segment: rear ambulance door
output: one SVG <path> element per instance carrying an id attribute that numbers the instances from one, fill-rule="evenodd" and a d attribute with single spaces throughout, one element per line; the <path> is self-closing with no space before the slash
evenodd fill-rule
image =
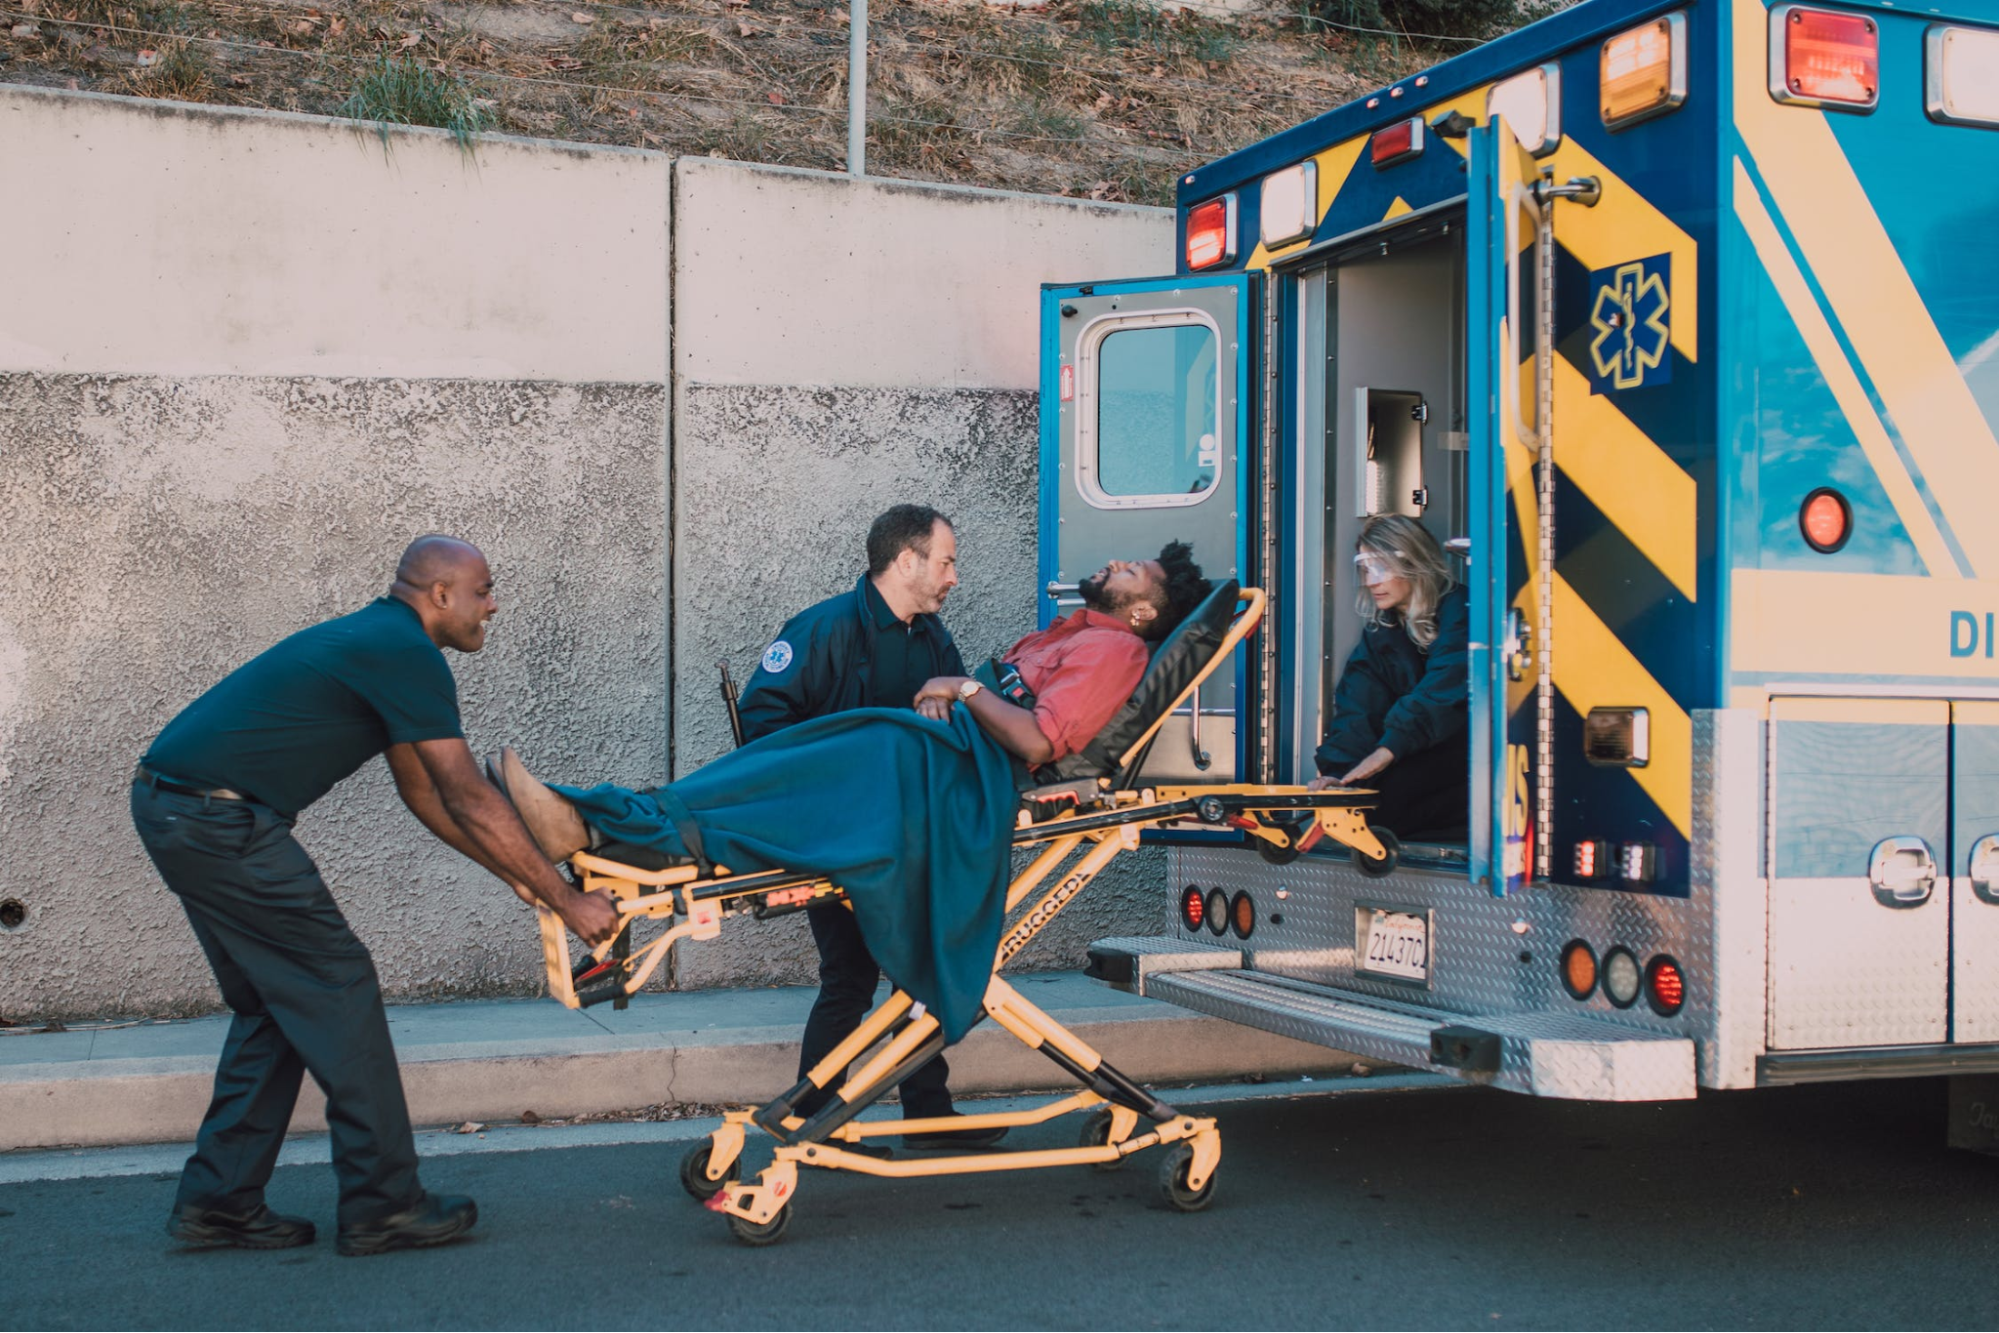
<path id="1" fill-rule="evenodd" d="M 1042 306 L 1040 623 L 1044 626 L 1080 606 L 1075 586 L 1112 559 L 1152 558 L 1170 540 L 1188 541 L 1205 573 L 1214 580 L 1243 579 L 1247 563 L 1249 374 L 1254 276 L 1233 274 L 1043 288 Z M 1247 693 L 1240 648 L 1235 670 L 1219 669 L 1200 689 L 1198 714 L 1185 705 L 1162 728 L 1143 773 L 1146 781 L 1228 782 L 1241 770 L 1239 708 Z"/>
<path id="2" fill-rule="evenodd" d="M 1535 290 L 1534 243 L 1541 212 L 1527 191 L 1537 176 L 1536 165 L 1500 116 L 1470 131 L 1467 245 L 1470 563 L 1471 866 L 1473 878 L 1501 897 L 1533 875 L 1535 790 L 1548 758 L 1539 743 L 1535 692 L 1537 650 L 1546 634 L 1539 599 L 1536 399 L 1534 369 Z"/>
<path id="3" fill-rule="evenodd" d="M 1952 704 L 1952 832 L 1950 856 L 1952 936 L 1952 1036 L 1958 1042 L 1999 1042 L 1999 701 L 1963 701 Z"/>

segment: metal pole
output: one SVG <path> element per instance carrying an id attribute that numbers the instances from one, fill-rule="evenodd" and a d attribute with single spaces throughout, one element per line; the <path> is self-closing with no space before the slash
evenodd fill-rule
<path id="1" fill-rule="evenodd" d="M 867 0 L 850 0 L 850 51 L 848 141 L 847 159 L 850 176 L 865 177 L 866 98 L 867 92 L 866 58 L 867 50 Z"/>

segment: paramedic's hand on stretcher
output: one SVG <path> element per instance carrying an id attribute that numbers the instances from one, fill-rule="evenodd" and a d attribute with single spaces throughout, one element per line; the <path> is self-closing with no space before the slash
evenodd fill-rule
<path id="1" fill-rule="evenodd" d="M 1354 786 L 1363 782 L 1386 769 L 1395 759 L 1393 752 L 1380 746 L 1341 777 L 1323 776 L 1315 778 L 1307 784 L 1308 790 L 1319 791 L 1334 787 Z"/>
<path id="2" fill-rule="evenodd" d="M 1000 697 L 991 690 L 982 689 L 963 701 L 981 728 L 1004 748 L 1031 767 L 1047 763 L 1054 757 L 1054 747 L 1040 728 L 1034 713 Z M 960 689 L 971 677 L 943 676 L 927 680 L 915 696 L 914 707 L 922 716 L 938 721 L 948 721 L 954 704 L 961 700 Z"/>

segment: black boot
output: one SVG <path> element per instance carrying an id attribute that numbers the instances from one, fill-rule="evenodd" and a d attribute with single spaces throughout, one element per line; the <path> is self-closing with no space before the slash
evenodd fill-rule
<path id="1" fill-rule="evenodd" d="M 344 1256 L 366 1256 L 402 1249 L 433 1246 L 454 1240 L 472 1228 L 477 1222 L 476 1204 L 469 1198 L 461 1196 L 434 1196 L 426 1194 L 411 1206 L 368 1223 L 341 1227 L 337 1240 L 337 1252 Z"/>
<path id="2" fill-rule="evenodd" d="M 308 1219 L 279 1215 L 263 1203 L 247 1214 L 237 1214 L 193 1204 L 178 1207 L 170 1217 L 166 1229 L 171 1238 L 185 1245 L 209 1247 L 235 1247 L 251 1249 L 285 1249 L 312 1244 L 316 1235 L 315 1225 Z"/>

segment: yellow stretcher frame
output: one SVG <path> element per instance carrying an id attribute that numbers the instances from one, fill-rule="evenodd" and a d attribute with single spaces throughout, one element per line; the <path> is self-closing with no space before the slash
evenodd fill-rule
<path id="1" fill-rule="evenodd" d="M 1216 1121 L 1182 1114 L 1109 1065 L 1098 1052 L 1020 994 L 998 974 L 1116 857 L 1138 847 L 1144 828 L 1187 822 L 1233 827 L 1261 841 L 1266 857 L 1288 860 L 1323 835 L 1350 848 L 1363 871 L 1386 875 L 1398 859 L 1393 835 L 1370 829 L 1362 811 L 1374 798 L 1370 790 L 1242 784 L 1115 790 L 1110 778 L 1041 788 L 1027 794 L 1012 844 L 1042 849 L 1009 883 L 1003 934 L 984 999 L 984 1015 L 1083 1083 L 1084 1090 L 1019 1111 L 925 1119 L 857 1120 L 858 1116 L 944 1048 L 939 1022 L 903 990 L 893 993 L 794 1087 L 759 1109 L 728 1112 L 721 1127 L 689 1151 L 681 1166 L 681 1182 L 691 1195 L 727 1216 L 735 1237 L 754 1246 L 772 1243 L 787 1229 L 801 1166 L 896 1178 L 1085 1165 L 1111 1170 L 1144 1148 L 1171 1145 L 1159 1182 L 1168 1204 L 1196 1212 L 1210 1201 L 1221 1149 Z M 552 911 L 539 909 L 549 993 L 572 1009 L 631 995 L 644 986 L 679 939 L 714 939 L 726 918 L 767 917 L 845 898 L 840 889 L 823 877 L 781 871 L 736 875 L 719 866 L 708 876 L 692 865 L 650 872 L 583 852 L 569 862 L 583 890 L 609 892 L 627 921 L 626 930 L 574 968 L 566 931 Z M 887 1161 L 852 1150 L 867 1139 L 935 1131 L 1035 1125 L 1086 1110 L 1092 1113 L 1075 1148 L 976 1152 Z M 1239 610 L 1211 659 L 1120 760 L 1141 755 L 1162 724 L 1261 622 L 1266 603 L 1260 589 L 1241 589 Z M 776 1139 L 775 1159 L 751 1183 L 732 1178 L 752 1126 Z M 630 947 L 631 925 L 642 918 L 673 923 L 634 952 Z M 831 1088 L 833 1097 L 809 1119 L 795 1112 L 805 1097 Z M 1036 821 L 1034 804 L 1060 811 Z M 841 1078 L 884 1038 L 881 1050 Z"/>

